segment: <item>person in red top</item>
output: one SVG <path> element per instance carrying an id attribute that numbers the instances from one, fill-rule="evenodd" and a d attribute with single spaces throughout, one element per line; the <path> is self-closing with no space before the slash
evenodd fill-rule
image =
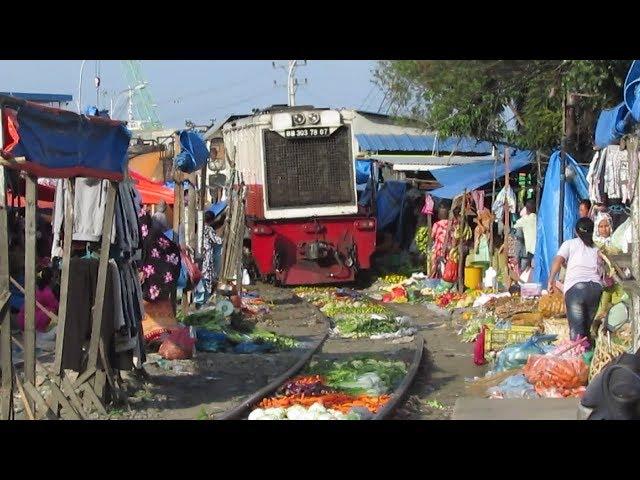
<path id="1" fill-rule="evenodd" d="M 59 302 L 52 290 L 50 286 L 52 279 L 52 271 L 47 267 L 40 269 L 37 276 L 36 301 L 53 313 L 58 314 Z M 36 304 L 35 319 L 35 329 L 39 332 L 46 332 L 51 320 Z M 24 303 L 19 312 L 16 320 L 20 329 L 24 331 L 25 325 L 25 309 Z"/>
<path id="2" fill-rule="evenodd" d="M 445 245 L 449 223 L 449 210 L 445 207 L 441 206 L 438 210 L 438 216 L 439 220 L 432 225 L 433 252 L 431 257 L 432 265 L 431 273 L 433 277 L 439 277 L 441 272 L 439 266 L 439 265 L 445 258 L 446 254 L 445 249 Z"/>

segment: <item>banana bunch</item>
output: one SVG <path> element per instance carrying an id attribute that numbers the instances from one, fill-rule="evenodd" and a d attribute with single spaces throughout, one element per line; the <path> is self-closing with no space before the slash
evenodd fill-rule
<path id="1" fill-rule="evenodd" d="M 389 284 L 393 284 L 393 285 L 402 283 L 403 281 L 407 280 L 407 277 L 402 275 L 395 274 L 391 274 L 389 275 L 385 275 L 382 279 L 383 282 Z"/>
<path id="2" fill-rule="evenodd" d="M 466 241 L 472 238 L 473 234 L 472 230 L 469 225 L 465 224 L 464 226 L 460 225 L 454 230 L 454 232 L 453 236 L 455 240 L 462 240 Z"/>
<path id="3" fill-rule="evenodd" d="M 458 248 L 455 246 L 450 249 L 446 258 L 454 262 L 459 263 L 459 259 L 460 257 Z"/>
<path id="4" fill-rule="evenodd" d="M 421 254 L 426 254 L 427 250 L 430 233 L 428 227 L 424 226 L 418 228 L 416 232 L 415 238 L 416 246 L 418 250 Z"/>

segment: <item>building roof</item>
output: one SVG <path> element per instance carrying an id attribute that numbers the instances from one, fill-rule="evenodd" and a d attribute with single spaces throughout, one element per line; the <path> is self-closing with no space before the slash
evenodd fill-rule
<path id="1" fill-rule="evenodd" d="M 231 115 L 220 121 L 215 123 L 214 125 L 205 132 L 203 136 L 205 141 L 207 141 L 213 138 L 221 136 L 222 135 L 218 133 L 222 131 L 223 125 L 231 121 L 250 116 L 250 114 L 243 114 L 239 115 Z"/>
<path id="2" fill-rule="evenodd" d="M 4 95 L 19 98 L 28 101 L 40 103 L 65 103 L 73 101 L 73 95 L 59 94 L 29 93 L 22 92 L 0 92 L 0 95 Z"/>
<path id="3" fill-rule="evenodd" d="M 478 140 L 470 137 L 453 138 L 439 138 L 435 135 L 410 135 L 406 134 L 396 135 L 364 134 L 356 134 L 356 138 L 361 150 L 381 152 L 390 151 L 432 152 L 436 150 L 440 152 L 472 153 L 479 154 L 492 154 L 492 144 L 488 142 Z"/>

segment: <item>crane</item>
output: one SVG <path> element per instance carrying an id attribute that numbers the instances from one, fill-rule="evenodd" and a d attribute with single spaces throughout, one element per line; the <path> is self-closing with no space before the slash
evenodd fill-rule
<path id="1" fill-rule="evenodd" d="M 143 76 L 142 69 L 142 62 L 139 60 L 123 60 L 122 65 L 126 80 L 129 87 L 129 94 L 131 99 L 129 107 L 130 109 L 129 113 L 130 121 L 134 119 L 141 129 L 161 129 L 162 125 L 157 114 L 153 100 Z M 135 88 L 142 85 L 146 88 Z M 135 124 L 130 126 L 133 128 Z"/>

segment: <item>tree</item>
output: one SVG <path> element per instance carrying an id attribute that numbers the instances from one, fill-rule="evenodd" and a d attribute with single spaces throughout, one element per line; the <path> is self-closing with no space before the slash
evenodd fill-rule
<path id="1" fill-rule="evenodd" d="M 591 151 L 595 124 L 600 110 L 614 106 L 622 100 L 622 86 L 631 61 L 613 60 L 512 60 L 428 61 L 380 61 L 374 72 L 374 80 L 386 93 L 392 114 L 422 121 L 428 129 L 437 131 L 446 136 L 470 136 L 494 142 L 504 142 L 525 149 L 535 149 L 548 152 L 560 145 L 563 132 L 563 101 L 567 92 L 579 94 L 576 108 L 577 134 L 575 151 L 570 152 L 580 160 L 586 159 Z M 508 129 L 509 121 L 515 121 L 515 129 Z"/>

